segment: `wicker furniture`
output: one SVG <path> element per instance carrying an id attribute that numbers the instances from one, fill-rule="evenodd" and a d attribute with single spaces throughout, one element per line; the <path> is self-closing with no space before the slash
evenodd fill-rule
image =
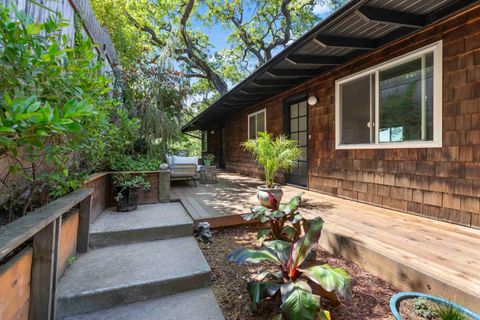
<path id="1" fill-rule="evenodd" d="M 170 180 L 172 181 L 185 180 L 192 180 L 196 188 L 197 165 L 193 164 L 174 164 L 169 167 L 171 171 L 170 176 Z"/>

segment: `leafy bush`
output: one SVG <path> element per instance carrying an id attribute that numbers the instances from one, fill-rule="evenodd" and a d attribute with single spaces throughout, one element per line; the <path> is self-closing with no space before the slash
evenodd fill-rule
<path id="1" fill-rule="evenodd" d="M 318 242 L 323 224 L 323 220 L 317 217 L 312 223 L 306 235 L 293 243 L 280 240 L 265 241 L 262 248 L 258 250 L 239 248 L 229 254 L 228 260 L 240 265 L 247 262 L 254 263 L 267 262 L 278 266 L 278 271 L 272 272 L 268 269 L 258 275 L 259 281 L 252 281 L 247 284 L 248 292 L 252 300 L 252 308 L 255 309 L 258 302 L 265 298 L 280 295 L 282 303 L 282 314 L 287 319 L 329 319 L 329 311 L 322 310 L 320 302 L 321 297 L 327 298 L 333 302 L 338 303 L 337 293 L 345 297 L 350 297 L 350 277 L 343 269 L 331 267 L 327 264 L 319 265 L 311 261 L 307 261 L 307 257 L 310 253 L 314 245 Z M 281 319 L 282 315 L 278 315 L 275 319 Z"/>
<path id="2" fill-rule="evenodd" d="M 7 9 L 0 5 L 0 85 L 2 89 L 0 96 L 0 157 L 8 166 L 7 171 L 0 173 L 0 191 L 3 204 L 0 212 L 8 223 L 16 216 L 24 214 L 33 208 L 81 186 L 83 180 L 90 171 L 106 167 L 107 157 L 114 152 L 122 153 L 131 132 L 139 128 L 131 123 L 122 126 L 122 121 L 132 121 L 121 110 L 116 102 L 107 95 L 110 91 L 110 80 L 101 74 L 101 59 L 97 59 L 94 53 L 95 49 L 90 39 L 78 35 L 72 47 L 70 40 L 61 35 L 61 29 L 69 24 L 58 14 L 48 17 L 44 23 L 37 23 L 21 11 Z M 16 16 L 15 22 L 11 18 L 11 14 Z"/>
<path id="3" fill-rule="evenodd" d="M 270 201 L 271 209 L 261 206 L 257 206 L 252 209 L 250 213 L 242 216 L 246 221 L 257 220 L 262 223 L 268 223 L 270 228 L 266 229 L 260 230 L 258 234 L 258 239 L 262 240 L 278 240 L 293 241 L 297 240 L 300 235 L 303 224 L 305 220 L 298 210 L 301 203 L 301 198 L 304 193 L 302 192 L 293 197 L 287 204 L 279 204 L 275 197 L 270 196 Z"/>
<path id="4" fill-rule="evenodd" d="M 289 170 L 302 155 L 301 149 L 297 146 L 297 141 L 291 140 L 282 135 L 274 139 L 272 137 L 268 132 L 259 132 L 257 139 L 248 140 L 242 143 L 243 148 L 252 153 L 256 161 L 263 167 L 265 176 L 266 187 L 270 189 L 273 185 L 276 173 L 280 170 Z"/>
<path id="5" fill-rule="evenodd" d="M 144 176 L 140 175 L 136 175 L 125 173 L 118 173 L 113 175 L 113 183 L 115 187 L 119 187 L 114 198 L 118 201 L 123 198 L 123 191 L 129 188 L 133 188 L 140 187 L 146 190 L 150 190 L 151 186 L 148 180 Z"/>

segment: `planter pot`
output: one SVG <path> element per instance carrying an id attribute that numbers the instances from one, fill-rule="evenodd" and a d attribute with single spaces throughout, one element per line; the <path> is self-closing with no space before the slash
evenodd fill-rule
<path id="1" fill-rule="evenodd" d="M 203 160 L 204 167 L 205 166 L 210 166 L 211 164 L 211 160 Z"/>
<path id="2" fill-rule="evenodd" d="M 126 188 L 122 190 L 122 187 L 115 187 L 116 196 L 120 192 L 122 196 L 117 201 L 117 211 L 120 212 L 125 212 L 132 211 L 137 209 L 138 197 L 138 192 L 139 188 L 137 187 Z"/>
<path id="3" fill-rule="evenodd" d="M 264 186 L 261 186 L 257 187 L 257 198 L 260 204 L 261 205 L 265 207 L 270 208 L 269 195 L 270 192 L 276 199 L 280 204 L 280 202 L 283 196 L 283 192 L 280 186 L 276 185 L 272 188 L 268 188 Z"/>
<path id="4" fill-rule="evenodd" d="M 451 301 L 441 298 L 426 294 L 415 292 L 401 292 L 392 296 L 390 303 L 390 308 L 395 320 L 401 320 L 403 319 L 399 311 L 401 301 L 404 300 L 419 298 L 424 298 L 433 302 L 441 304 L 450 305 L 459 310 L 463 314 L 475 320 L 480 320 L 480 315 L 479 315 L 468 309 Z"/>

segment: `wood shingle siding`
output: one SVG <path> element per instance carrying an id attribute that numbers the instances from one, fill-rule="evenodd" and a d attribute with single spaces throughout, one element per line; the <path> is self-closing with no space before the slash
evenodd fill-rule
<path id="1" fill-rule="evenodd" d="M 480 31 L 480 5 L 477 5 L 446 20 L 427 27 L 411 35 L 338 67 L 309 81 L 242 112 L 233 114 L 225 120 L 226 150 L 226 170 L 261 178 L 262 171 L 249 154 L 243 151 L 240 145 L 247 137 L 247 118 L 249 113 L 266 108 L 267 130 L 274 135 L 283 134 L 283 103 L 286 98 L 304 92 L 317 97 L 319 103 L 309 107 L 309 173 L 308 188 L 312 190 L 454 223 L 480 229 Z M 443 39 L 443 148 L 335 150 L 335 81 L 386 61 Z M 209 146 L 209 152 L 219 152 L 220 145 Z"/>

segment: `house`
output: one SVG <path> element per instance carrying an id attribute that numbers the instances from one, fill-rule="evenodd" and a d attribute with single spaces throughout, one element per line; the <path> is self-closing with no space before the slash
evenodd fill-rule
<path id="1" fill-rule="evenodd" d="M 283 175 L 282 182 L 299 186 L 315 191 L 480 229 L 480 2 L 443 0 L 353 0 L 346 4 L 258 69 L 185 126 L 182 131 L 201 130 L 206 138 L 205 151 L 216 155 L 222 169 L 251 176 L 261 176 L 261 170 L 239 144 L 247 139 L 255 139 L 257 132 L 267 131 L 275 135 L 285 134 L 298 141 L 305 155 L 290 172 Z"/>

